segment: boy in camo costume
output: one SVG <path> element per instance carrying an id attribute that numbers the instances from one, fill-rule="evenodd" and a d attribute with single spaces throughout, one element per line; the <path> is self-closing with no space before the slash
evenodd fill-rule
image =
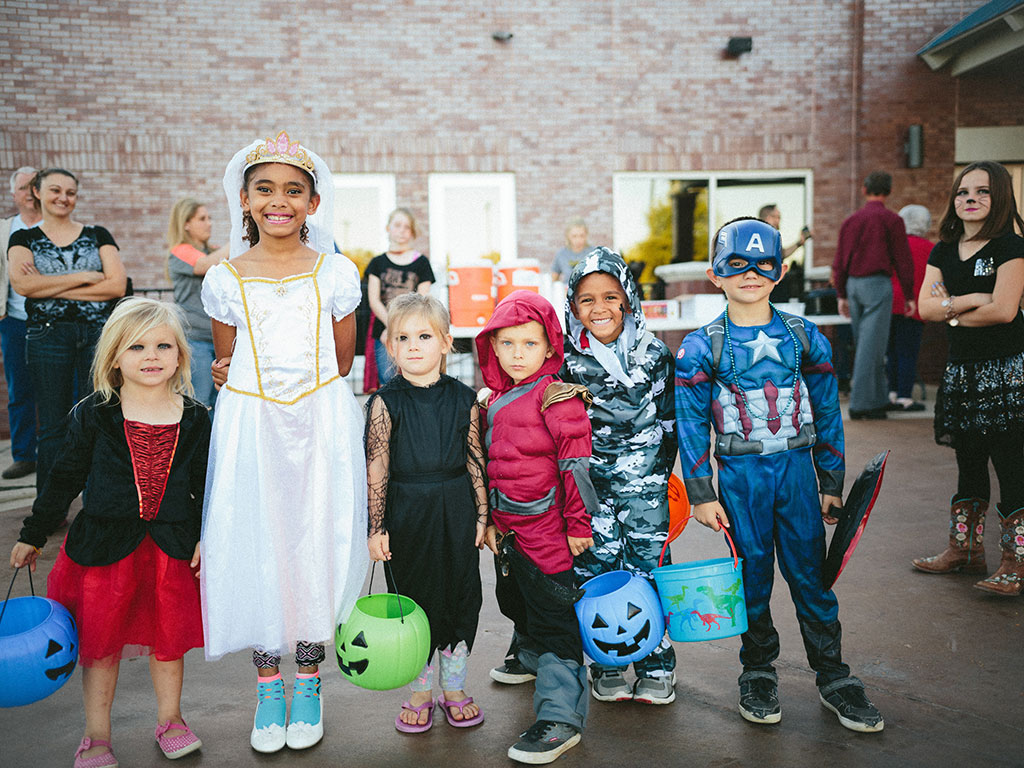
<path id="1" fill-rule="evenodd" d="M 585 385 L 594 397 L 588 412 L 592 428 L 591 478 L 601 504 L 592 519 L 594 546 L 575 558 L 576 573 L 583 579 L 611 570 L 626 569 L 651 579 L 651 571 L 656 567 L 669 527 L 667 488 L 677 449 L 673 392 L 674 358 L 667 346 L 647 330 L 638 288 L 622 256 L 606 248 L 595 248 L 575 267 L 568 280 L 565 314 L 567 337 L 562 380 Z M 593 694 L 597 700 L 668 704 L 674 700 L 675 653 L 665 637 L 653 653 L 633 665 L 638 679 L 632 687 L 625 681 L 623 668 L 592 664 Z"/>

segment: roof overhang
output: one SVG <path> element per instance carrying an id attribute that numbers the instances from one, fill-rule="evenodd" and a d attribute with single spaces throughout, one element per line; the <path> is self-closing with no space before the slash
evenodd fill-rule
<path id="1" fill-rule="evenodd" d="M 1013 53 L 1024 50 L 1024 0 L 992 0 L 939 35 L 922 48 L 917 53 L 933 71 L 949 65 L 951 75 L 955 77 L 961 76 Z"/>

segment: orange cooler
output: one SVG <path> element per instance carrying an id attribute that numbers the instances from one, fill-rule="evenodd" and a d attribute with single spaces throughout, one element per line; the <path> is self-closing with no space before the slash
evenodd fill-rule
<path id="1" fill-rule="evenodd" d="M 511 263 L 502 264 L 499 262 L 495 277 L 497 287 L 497 301 L 499 302 L 513 291 L 523 289 L 539 293 L 540 277 L 540 262 L 533 259 L 524 259 Z"/>
<path id="2" fill-rule="evenodd" d="M 481 327 L 486 324 L 493 311 L 495 302 L 492 294 L 493 276 L 493 265 L 487 261 L 480 261 L 451 267 L 448 272 L 449 306 L 452 325 L 459 327 Z"/>

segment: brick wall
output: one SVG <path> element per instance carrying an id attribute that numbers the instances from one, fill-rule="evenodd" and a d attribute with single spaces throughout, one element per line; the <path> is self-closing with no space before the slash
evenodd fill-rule
<path id="1" fill-rule="evenodd" d="M 579 213 L 591 222 L 594 242 L 610 239 L 611 174 L 621 170 L 812 168 L 815 175 L 815 227 L 819 252 L 830 253 L 841 218 L 859 204 L 858 183 L 874 166 L 894 170 L 893 206 L 919 201 L 938 212 L 950 178 L 955 126 L 1019 123 L 1024 83 L 997 72 L 957 79 L 928 70 L 913 51 L 974 7 L 960 0 L 796 0 L 783 11 L 767 0 L 710 4 L 597 0 L 532 2 L 504 12 L 481 0 L 368 3 L 306 2 L 295 7 L 250 0 L 186 2 L 10 2 L 0 3 L 3 30 L 0 166 L 5 172 L 23 163 L 64 165 L 83 174 L 79 215 L 110 227 L 136 280 L 147 285 L 162 282 L 162 241 L 169 206 L 178 195 L 191 192 L 213 202 L 216 238 L 226 237 L 226 214 L 219 183 L 225 162 L 240 145 L 284 126 L 320 152 L 337 171 L 384 171 L 397 173 L 399 198 L 426 217 L 426 176 L 431 171 L 510 171 L 516 173 L 520 255 L 549 260 L 566 218 Z M 901 146 L 911 122 L 925 125 L 925 168 L 905 170 Z M 733 61 L 721 56 L 730 35 L 753 35 L 753 52 Z M 501 27 L 516 35 L 504 45 L 490 38 Z"/>
<path id="2" fill-rule="evenodd" d="M 395 172 L 399 199 L 419 213 L 426 235 L 427 177 L 431 171 L 504 171 L 516 173 L 519 255 L 549 261 L 570 215 L 586 217 L 594 243 L 611 240 L 611 174 L 626 170 L 727 170 L 809 168 L 814 172 L 816 253 L 827 260 L 843 218 L 859 204 L 859 181 L 875 167 L 894 171 L 893 207 L 922 202 L 938 216 L 952 175 L 954 130 L 958 126 L 1019 124 L 1023 114 L 1024 80 L 999 69 L 959 79 L 930 71 L 913 52 L 978 5 L 964 0 L 794 0 L 784 6 L 765 0 L 722 0 L 712 3 L 606 0 L 550 0 L 498 5 L 484 0 L 402 0 L 352 3 L 318 0 L 286 5 L 258 0 L 80 1 L 7 0 L 0 3 L 0 168 L 5 174 L 22 164 L 66 166 L 82 175 L 78 217 L 110 228 L 136 286 L 165 285 L 163 237 L 170 205 L 186 192 L 211 202 L 215 242 L 227 237 L 227 212 L 219 184 L 225 163 L 239 146 L 283 128 L 318 151 L 336 171 Z M 906 170 L 902 149 L 908 124 L 925 126 L 925 166 Z M 728 37 L 752 35 L 754 50 L 735 61 L 722 56 Z M 515 33 L 507 44 L 491 40 L 497 28 Z"/>

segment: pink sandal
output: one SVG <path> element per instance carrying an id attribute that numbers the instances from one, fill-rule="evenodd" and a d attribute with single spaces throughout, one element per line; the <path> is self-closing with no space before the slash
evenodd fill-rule
<path id="1" fill-rule="evenodd" d="M 118 768 L 119 764 L 113 752 L 111 743 L 109 741 L 84 737 L 81 742 L 75 754 L 74 768 Z M 108 748 L 108 752 L 86 757 L 81 756 L 83 752 L 95 746 L 104 746 Z"/>
<path id="2" fill-rule="evenodd" d="M 404 702 L 402 706 L 403 709 L 417 713 L 417 717 L 424 708 L 428 708 L 427 720 L 423 723 L 409 723 L 403 722 L 400 715 L 396 717 L 395 726 L 398 731 L 405 733 L 421 733 L 429 730 L 432 726 L 432 715 L 435 702 L 431 699 L 416 707 L 412 706 L 409 701 Z"/>
<path id="3" fill-rule="evenodd" d="M 164 755 L 170 759 L 176 759 L 195 751 L 202 747 L 202 743 L 199 739 L 183 721 L 180 725 L 169 721 L 156 727 L 155 732 L 155 738 Z M 168 731 L 173 729 L 178 732 L 171 736 L 166 735 Z"/>
<path id="4" fill-rule="evenodd" d="M 482 710 L 478 711 L 477 715 L 467 719 L 463 711 L 464 706 L 473 702 L 473 698 L 469 697 L 457 702 L 446 700 L 443 693 L 437 699 L 438 705 L 442 707 L 448 722 L 451 726 L 458 727 L 470 727 L 482 723 L 484 718 Z M 456 708 L 463 716 L 463 720 L 455 720 L 450 712 Z"/>

